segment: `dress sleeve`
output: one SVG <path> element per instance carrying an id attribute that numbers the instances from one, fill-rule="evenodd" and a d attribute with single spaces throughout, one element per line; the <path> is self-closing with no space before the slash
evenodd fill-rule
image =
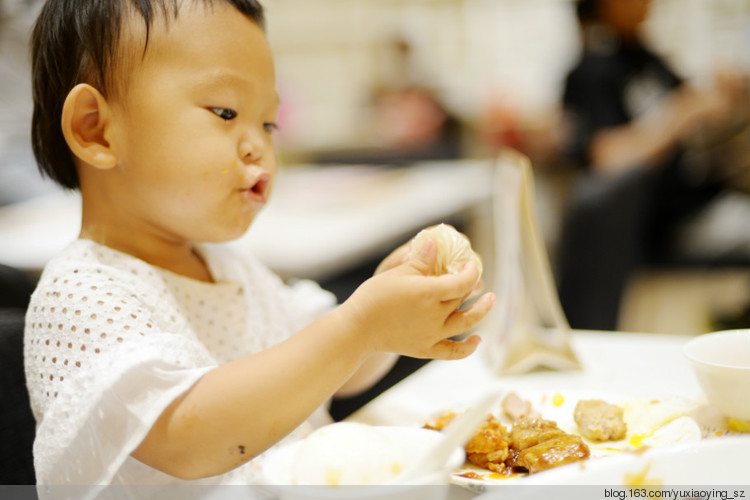
<path id="1" fill-rule="evenodd" d="M 140 443 L 164 409 L 208 371 L 217 365 L 199 342 L 178 328 L 177 311 L 172 311 L 169 301 L 131 275 L 110 275 L 106 272 L 62 269 L 45 274 L 32 298 L 26 322 L 25 357 L 27 381 L 37 425 L 34 453 L 37 482 L 41 484 L 108 484 L 129 455 Z"/>

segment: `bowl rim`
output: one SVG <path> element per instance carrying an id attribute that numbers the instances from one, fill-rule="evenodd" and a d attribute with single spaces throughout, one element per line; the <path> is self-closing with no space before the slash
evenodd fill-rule
<path id="1" fill-rule="evenodd" d="M 697 353 L 693 352 L 701 344 L 712 341 L 710 339 L 738 336 L 746 336 L 750 339 L 750 329 L 731 329 L 701 334 L 688 341 L 683 347 L 683 355 L 693 363 L 717 368 L 730 369 L 744 371 L 750 371 L 750 366 L 724 363 L 706 360 L 701 358 Z"/>
<path id="2" fill-rule="evenodd" d="M 428 486 L 419 484 L 418 481 L 432 479 L 452 470 L 460 465 L 454 466 L 453 462 L 459 463 L 459 454 L 461 462 L 465 461 L 465 454 L 463 446 L 457 446 L 444 466 L 446 468 L 436 470 L 405 483 L 374 484 L 364 485 L 339 485 L 348 488 L 382 487 L 387 486 L 397 489 L 401 487 Z M 264 481 L 277 478 L 269 477 L 269 469 L 285 454 L 294 453 L 302 444 L 305 438 L 285 444 L 270 452 L 264 461 L 261 467 Z M 416 426 L 384 425 L 372 425 L 376 428 L 386 433 L 397 435 L 401 433 L 417 433 L 426 435 L 431 432 L 439 435 L 439 431 Z M 297 489 L 307 487 L 325 489 L 331 486 L 319 486 L 300 484 L 266 482 L 265 485 L 281 488 L 290 488 Z"/>

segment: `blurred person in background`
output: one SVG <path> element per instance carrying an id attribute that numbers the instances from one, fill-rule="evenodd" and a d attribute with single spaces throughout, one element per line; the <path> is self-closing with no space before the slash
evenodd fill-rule
<path id="1" fill-rule="evenodd" d="M 404 166 L 421 161 L 455 159 L 463 157 L 463 125 L 460 119 L 451 112 L 441 99 L 439 90 L 432 85 L 434 79 L 425 73 L 418 63 L 411 43 L 403 37 L 397 35 L 385 44 L 389 62 L 385 72 L 367 96 L 365 119 L 368 125 L 369 140 L 365 147 L 349 150 L 318 153 L 313 160 L 319 163 L 366 163 Z"/>
<path id="2" fill-rule="evenodd" d="M 30 77 L 30 61 L 28 49 L 29 32 L 39 5 L 39 0 L 0 0 L 0 206 L 20 201 L 48 191 L 53 188 L 51 183 L 44 181 L 37 171 L 31 148 L 30 135 L 32 104 Z"/>
<path id="3" fill-rule="evenodd" d="M 639 29 L 648 16 L 650 0 L 579 0 L 576 5 L 583 41 L 582 55 L 565 80 L 563 98 L 564 118 L 564 152 L 568 159 L 588 172 L 573 190 L 564 220 L 557 263 L 560 298 L 572 328 L 612 330 L 617 328 L 618 312 L 625 285 L 635 269 L 644 264 L 674 262 L 675 255 L 690 259 L 679 236 L 683 228 L 727 191 L 727 165 L 719 154 L 696 154 L 707 150 L 705 137 L 715 137 L 747 126 L 749 103 L 746 81 L 736 75 L 720 74 L 711 88 L 700 89 L 690 85 L 647 45 Z M 750 262 L 750 227 L 738 235 L 745 241 L 725 242 L 720 249 L 710 241 L 699 258 L 705 261 Z"/>
<path id="4" fill-rule="evenodd" d="M 421 66 L 415 56 L 411 43 L 403 37 L 397 36 L 388 44 L 391 55 L 392 68 L 381 84 L 377 85 L 372 94 L 371 107 L 371 114 L 373 134 L 380 147 L 405 160 L 455 159 L 462 156 L 461 145 L 461 123 L 450 112 L 442 102 L 437 89 L 431 86 L 432 79 Z"/>
<path id="5" fill-rule="evenodd" d="M 30 90 L 30 72 L 28 52 L 28 34 L 33 18 L 35 0 L 0 0 L 0 206 L 20 201 L 39 193 L 48 188 L 48 183 L 43 181 L 37 170 L 31 149 L 30 136 L 32 101 Z M 12 313 L 22 315 L 25 311 L 35 284 L 34 279 L 22 271 L 0 263 L 0 317 Z"/>

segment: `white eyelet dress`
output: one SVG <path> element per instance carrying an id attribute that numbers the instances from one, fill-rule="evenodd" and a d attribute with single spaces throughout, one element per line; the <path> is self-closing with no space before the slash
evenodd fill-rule
<path id="1" fill-rule="evenodd" d="M 34 456 L 38 484 L 45 485 L 89 485 L 252 484 L 258 481 L 259 458 L 223 475 L 199 481 L 181 481 L 141 463 L 130 456 L 165 408 L 212 368 L 245 355 L 256 353 L 282 341 L 335 306 L 335 297 L 308 280 L 288 286 L 253 257 L 239 256 L 221 245 L 204 245 L 199 248 L 216 282 L 206 283 L 186 278 L 88 240 L 78 239 L 46 266 L 28 309 L 25 336 L 25 358 L 27 382 L 37 426 Z M 317 425 L 331 421 L 323 407 L 285 439 L 294 439 L 306 435 Z M 246 408 L 249 420 L 262 408 Z"/>

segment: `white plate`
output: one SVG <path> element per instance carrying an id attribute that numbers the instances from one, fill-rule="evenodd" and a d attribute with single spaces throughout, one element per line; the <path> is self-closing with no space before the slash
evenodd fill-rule
<path id="1" fill-rule="evenodd" d="M 544 418 L 556 422 L 561 429 L 569 433 L 578 434 L 578 429 L 573 417 L 574 409 L 578 401 L 588 399 L 601 399 L 625 408 L 625 419 L 628 424 L 628 432 L 625 438 L 619 441 L 599 443 L 584 439 L 591 452 L 591 458 L 586 461 L 556 468 L 569 472 L 599 461 L 605 457 L 618 456 L 630 453 L 623 450 L 644 450 L 648 448 L 672 447 L 682 444 L 701 442 L 701 428 L 688 414 L 693 415 L 698 405 L 694 402 L 675 397 L 645 399 L 614 394 L 567 391 L 558 393 L 551 391 L 546 393 L 518 394 L 521 398 L 531 402 L 533 408 Z M 451 476 L 451 482 L 481 493 L 490 485 L 526 484 L 536 481 L 536 477 L 556 471 L 555 469 L 534 474 L 516 474 L 506 477 L 467 463 Z M 499 409 L 493 412 L 506 425 L 510 424 Z"/>
<path id="2" fill-rule="evenodd" d="M 661 449 L 653 449 L 641 454 L 626 453 L 564 466 L 535 474 L 522 481 L 523 487 L 489 485 L 476 500 L 486 500 L 548 498 L 553 493 L 556 498 L 574 498 L 581 500 L 607 498 L 619 499 L 648 498 L 726 498 L 733 499 L 750 497 L 750 462 L 747 458 L 750 447 L 750 436 L 733 436 L 709 439 L 696 443 Z"/>

